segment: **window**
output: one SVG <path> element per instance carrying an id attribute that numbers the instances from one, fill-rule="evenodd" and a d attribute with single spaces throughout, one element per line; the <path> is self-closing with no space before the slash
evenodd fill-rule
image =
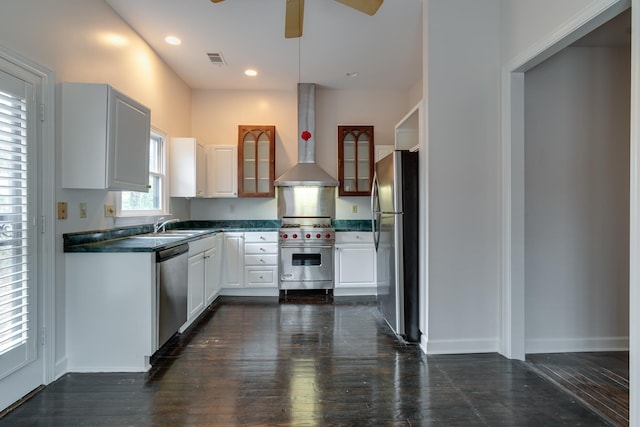
<path id="1" fill-rule="evenodd" d="M 140 192 L 124 191 L 120 193 L 119 216 L 155 215 L 164 213 L 166 204 L 165 191 L 165 137 L 158 132 L 152 131 L 150 138 L 149 179 L 149 192 Z"/>

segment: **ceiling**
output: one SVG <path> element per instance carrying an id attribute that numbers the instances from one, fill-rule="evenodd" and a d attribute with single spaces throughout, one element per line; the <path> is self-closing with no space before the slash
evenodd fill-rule
<path id="1" fill-rule="evenodd" d="M 154 50 L 192 89 L 263 90 L 293 90 L 298 82 L 315 83 L 327 88 L 363 90 L 372 89 L 407 90 L 420 81 L 422 70 L 421 42 L 422 0 L 386 0 L 374 16 L 370 16 L 332 0 L 306 0 L 304 12 L 303 37 L 284 39 L 285 0 L 227 0 L 215 4 L 207 0 L 105 0 Z M 206 53 L 221 53 L 227 65 L 214 65 L 210 61 Z M 163 39 L 168 35 L 175 35 L 183 41 L 180 46 L 169 45 Z M 243 74 L 246 67 L 258 70 L 258 76 L 250 78 Z M 346 73 L 357 73 L 357 77 L 348 77 Z"/>

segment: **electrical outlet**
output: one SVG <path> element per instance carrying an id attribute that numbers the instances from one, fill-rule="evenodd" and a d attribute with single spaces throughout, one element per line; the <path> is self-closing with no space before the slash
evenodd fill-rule
<path id="1" fill-rule="evenodd" d="M 357 213 L 358 207 L 357 205 L 352 205 L 352 213 Z"/>
<path id="2" fill-rule="evenodd" d="M 105 217 L 114 217 L 115 215 L 115 210 L 113 205 L 111 204 L 105 204 L 104 207 L 104 213 Z"/>
<path id="3" fill-rule="evenodd" d="M 67 219 L 67 203 L 65 202 L 58 202 L 57 205 L 57 215 L 59 220 L 62 220 Z"/>
<path id="4" fill-rule="evenodd" d="M 85 203 L 80 203 L 79 206 L 79 217 L 82 218 L 87 218 L 87 204 Z"/>

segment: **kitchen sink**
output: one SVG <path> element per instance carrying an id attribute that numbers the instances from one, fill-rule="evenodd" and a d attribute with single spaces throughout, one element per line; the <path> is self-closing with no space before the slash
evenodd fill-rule
<path id="1" fill-rule="evenodd" d="M 196 229 L 192 230 L 184 229 L 172 229 L 167 231 L 156 234 L 161 236 L 168 235 L 181 235 L 192 236 L 207 233 L 208 231 L 209 230 Z"/>
<path id="2" fill-rule="evenodd" d="M 191 236 L 183 234 L 158 234 L 152 234 L 138 235 L 132 236 L 129 238 L 134 239 L 157 240 L 177 240 L 184 239 Z"/>
<path id="3" fill-rule="evenodd" d="M 192 237 L 207 233 L 209 230 L 196 229 L 192 230 L 182 229 L 172 229 L 157 233 L 150 233 L 131 236 L 130 238 L 134 239 L 151 240 L 155 240 L 161 242 L 165 242 L 178 240 Z"/>

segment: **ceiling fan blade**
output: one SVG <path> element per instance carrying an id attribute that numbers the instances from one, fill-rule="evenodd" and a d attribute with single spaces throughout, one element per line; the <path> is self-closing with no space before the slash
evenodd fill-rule
<path id="1" fill-rule="evenodd" d="M 304 8 L 304 0 L 286 0 L 285 30 L 285 38 L 296 38 L 302 36 Z"/>
<path id="2" fill-rule="evenodd" d="M 224 0 L 209 0 L 214 3 L 222 2 Z"/>
<path id="3" fill-rule="evenodd" d="M 374 15 L 382 4 L 384 0 L 335 0 L 345 5 L 353 8 L 369 15 Z"/>

